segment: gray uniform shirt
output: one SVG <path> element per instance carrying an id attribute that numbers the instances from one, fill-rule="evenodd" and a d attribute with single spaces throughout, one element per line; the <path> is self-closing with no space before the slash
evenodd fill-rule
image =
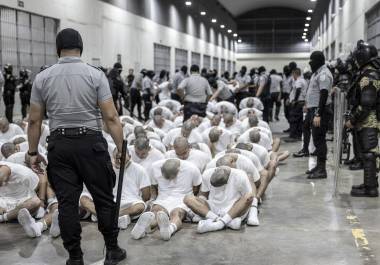
<path id="1" fill-rule="evenodd" d="M 142 90 L 142 86 L 143 74 L 139 73 L 140 74 L 136 75 L 132 83 L 131 88 L 132 88 L 136 89 L 140 91 Z"/>
<path id="2" fill-rule="evenodd" d="M 112 99 L 109 83 L 105 75 L 101 70 L 84 63 L 77 57 L 64 57 L 59 59 L 58 63 L 48 68 L 37 75 L 33 84 L 31 96 L 31 103 L 45 107 L 49 118 L 49 127 L 51 132 L 59 128 L 65 128 L 86 127 L 94 130 L 101 131 L 102 123 L 102 116 L 98 104 L 107 100 Z"/>
<path id="3" fill-rule="evenodd" d="M 243 77 L 240 72 L 236 75 L 235 79 L 238 83 L 239 81 L 239 86 L 241 87 L 247 85 L 249 85 L 251 81 L 251 77 L 246 73 Z M 245 88 L 240 90 L 239 92 L 247 91 L 248 89 L 248 87 Z"/>
<path id="4" fill-rule="evenodd" d="M 219 98 L 223 100 L 225 100 L 229 99 L 232 95 L 232 93 L 229 88 L 228 85 L 221 80 L 217 80 L 217 84 L 218 86 L 217 91 L 220 91 L 218 97 Z"/>
<path id="5" fill-rule="evenodd" d="M 143 78 L 142 82 L 143 94 L 149 95 L 147 94 L 153 95 L 154 91 L 154 84 L 152 80 L 147 76 Z"/>
<path id="6" fill-rule="evenodd" d="M 283 76 L 283 93 L 288 93 L 288 95 L 291 91 L 291 81 L 292 77 L 291 76 L 287 77 L 284 74 Z"/>
<path id="7" fill-rule="evenodd" d="M 330 93 L 332 88 L 333 80 L 332 74 L 326 65 L 322 65 L 312 76 L 307 90 L 307 94 L 306 99 L 307 103 L 306 104 L 307 108 L 312 108 L 317 107 L 319 106 L 320 92 L 320 91 L 324 89 L 328 90 L 329 95 L 326 104 L 327 105 L 331 103 L 331 97 Z"/>
<path id="8" fill-rule="evenodd" d="M 306 80 L 302 77 L 300 77 L 296 80 L 292 81 L 293 87 L 289 96 L 289 101 L 292 102 L 295 100 L 296 92 L 298 88 L 301 88 L 301 92 L 298 98 L 298 101 L 305 101 L 308 84 Z"/>
<path id="9" fill-rule="evenodd" d="M 275 74 L 271 74 L 273 75 L 270 75 L 271 80 L 270 89 L 270 93 L 276 93 L 281 91 L 281 85 L 282 79 L 279 75 Z"/>
<path id="10" fill-rule="evenodd" d="M 184 72 L 180 71 L 178 72 L 173 76 L 172 85 L 172 92 L 177 92 L 175 91 L 179 88 L 178 87 L 185 78 Z"/>
<path id="11" fill-rule="evenodd" d="M 206 103 L 207 97 L 207 96 L 212 94 L 212 92 L 208 82 L 206 79 L 198 74 L 191 74 L 191 76 L 183 80 L 180 84 L 178 88 L 184 90 L 185 94 L 185 101 L 189 102 L 202 103 Z"/>

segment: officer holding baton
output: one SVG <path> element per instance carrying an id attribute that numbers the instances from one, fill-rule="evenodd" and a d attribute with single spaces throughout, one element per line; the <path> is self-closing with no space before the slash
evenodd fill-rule
<path id="1" fill-rule="evenodd" d="M 55 191 L 59 204 L 59 225 L 64 246 L 69 253 L 69 258 L 65 264 L 70 265 L 83 265 L 83 255 L 80 244 L 81 236 L 81 227 L 78 212 L 78 202 L 84 183 L 93 197 L 97 213 L 99 230 L 103 235 L 106 247 L 105 265 L 117 264 L 126 258 L 126 251 L 118 246 L 117 238 L 119 231 L 117 222 L 115 221 L 116 205 L 112 191 L 115 184 L 116 178 L 108 151 L 107 143 L 101 134 L 102 120 L 106 125 L 118 149 L 118 159 L 120 163 L 123 141 L 122 128 L 113 101 L 108 81 L 103 72 L 99 69 L 84 63 L 80 59 L 83 48 L 82 38 L 75 29 L 63 29 L 57 36 L 56 41 L 57 53 L 59 57 L 58 63 L 51 66 L 37 75 L 33 84 L 31 97 L 30 114 L 28 129 L 29 149 L 26 155 L 26 161 L 35 170 L 39 170 L 39 164 L 44 161 L 38 153 L 38 144 L 41 133 L 42 120 L 46 109 L 49 118 L 50 136 L 48 144 L 48 162 L 47 172 L 49 181 Z M 130 159 L 127 154 L 126 160 Z"/>

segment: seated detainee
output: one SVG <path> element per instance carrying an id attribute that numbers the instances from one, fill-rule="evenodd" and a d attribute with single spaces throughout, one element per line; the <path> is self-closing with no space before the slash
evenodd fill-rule
<path id="1" fill-rule="evenodd" d="M 180 113 L 181 109 L 181 105 L 178 101 L 170 99 L 164 99 L 166 100 L 161 100 L 158 104 L 159 106 L 163 106 L 169 109 L 174 115 L 178 115 Z"/>
<path id="2" fill-rule="evenodd" d="M 204 143 L 190 143 L 191 148 L 194 149 L 198 150 L 202 152 L 207 155 L 208 160 L 211 161 L 212 157 L 212 154 L 208 146 Z"/>
<path id="3" fill-rule="evenodd" d="M 223 115 L 223 121 L 220 126 L 221 127 L 229 131 L 234 137 L 235 138 L 242 134 L 243 133 L 243 129 L 240 121 L 233 116 L 235 115 L 228 113 L 227 113 Z"/>
<path id="4" fill-rule="evenodd" d="M 248 220 L 248 224 L 256 222 L 253 215 L 249 214 L 251 209 L 255 208 L 257 214 L 257 201 L 252 193 L 252 186 L 247 175 L 244 171 L 224 166 L 206 170 L 203 174 L 201 190 L 199 196 L 189 195 L 185 197 L 184 202 L 194 213 L 205 219 L 200 221 L 197 229 L 198 233 L 203 233 L 221 230 L 227 227 L 236 230 L 240 229 L 242 221 L 249 215 Z"/>
<path id="5" fill-rule="evenodd" d="M 146 203 L 144 203 L 150 199 L 150 188 L 151 184 L 150 179 L 144 168 L 135 162 L 129 161 L 125 167 L 121 198 L 118 226 L 121 229 L 127 229 L 132 219 L 136 218 L 142 214 L 146 208 Z M 80 197 L 80 207 L 92 215 L 92 220 L 95 221 L 97 216 L 94 202 L 90 193 L 85 188 Z M 114 168 L 117 177 L 114 189 L 114 194 L 116 197 L 119 173 L 119 169 Z M 112 159 L 115 160 L 117 150 L 116 148 Z"/>
<path id="6" fill-rule="evenodd" d="M 155 199 L 152 203 L 151 212 L 146 212 L 142 214 L 132 231 L 132 238 L 139 239 L 143 237 L 154 228 L 158 226 L 162 240 L 169 240 L 174 233 L 181 229 L 183 220 L 185 219 L 189 211 L 188 207 L 184 204 L 183 200 L 186 195 L 191 195 L 198 194 L 202 179 L 200 171 L 193 165 L 189 162 L 177 159 L 167 159 L 156 162 L 151 166 L 152 194 L 152 198 Z"/>
<path id="7" fill-rule="evenodd" d="M 260 99 L 256 97 L 247 97 L 241 101 L 239 105 L 239 109 L 250 108 L 256 108 L 261 111 L 265 110 L 264 109 L 264 106 Z"/>
<path id="8" fill-rule="evenodd" d="M 247 108 L 240 110 L 238 116 L 239 120 L 243 121 L 251 114 L 258 116 L 258 117 L 263 123 L 262 118 L 263 112 L 255 108 Z M 268 127 L 269 129 L 269 126 Z"/>
<path id="9" fill-rule="evenodd" d="M 154 133 L 159 136 L 161 140 L 163 139 L 166 134 L 165 132 L 158 128 L 154 128 L 149 126 L 146 126 L 144 127 L 148 135 L 149 131 L 150 132 Z"/>
<path id="10" fill-rule="evenodd" d="M 171 122 L 174 118 L 174 115 L 172 111 L 166 107 L 164 106 L 157 106 L 151 109 L 149 114 L 149 118 L 152 119 L 156 110 L 160 110 L 159 111 L 163 117 L 167 120 L 171 120 Z"/>
<path id="11" fill-rule="evenodd" d="M 247 110 L 247 111 L 246 115 L 243 115 L 240 119 L 240 115 L 239 118 L 242 122 L 243 129 L 244 131 L 249 128 L 250 128 L 249 123 L 249 119 L 247 118 L 253 115 L 258 117 L 258 125 L 259 127 L 263 127 L 269 130 L 271 130 L 269 124 L 261 119 L 260 116 L 261 115 L 256 114 L 256 112 L 251 109 L 244 109 L 241 111 Z"/>
<path id="12" fill-rule="evenodd" d="M 135 141 L 133 146 L 129 146 L 129 153 L 132 161 L 133 161 L 139 164 L 144 168 L 146 169 L 150 167 L 153 163 L 163 159 L 165 158 L 164 154 L 162 153 L 158 150 L 150 145 L 150 141 L 148 138 L 144 137 L 140 137 L 135 140 Z"/>
<path id="13" fill-rule="evenodd" d="M 162 142 L 169 150 L 172 149 L 173 144 L 175 139 L 180 136 L 187 138 L 189 143 L 198 143 L 202 142 L 202 137 L 199 132 L 198 133 L 196 129 L 195 131 L 195 125 L 190 119 L 183 124 L 181 128 L 177 128 L 170 130 L 164 138 Z"/>
<path id="14" fill-rule="evenodd" d="M 151 121 L 149 121 L 147 125 L 153 128 L 157 128 L 165 132 L 166 133 L 168 132 L 175 127 L 173 122 L 167 119 L 166 120 L 162 114 L 162 110 L 161 108 L 157 108 L 153 113 L 153 117 Z"/>
<path id="15" fill-rule="evenodd" d="M 153 131 L 144 129 L 144 127 L 142 126 L 136 126 L 134 129 L 134 133 L 129 135 L 127 139 L 128 144 L 129 143 L 133 143 L 132 142 L 139 137 L 146 137 L 153 140 L 161 141 L 161 137 Z"/>
<path id="16" fill-rule="evenodd" d="M 31 215 L 34 215 L 42 204 L 35 191 L 38 185 L 39 180 L 37 175 L 30 169 L 24 166 L 6 162 L 0 162 L 0 223 L 14 220 L 17 218 L 20 223 L 29 237 L 39 237 L 43 231 L 47 230 L 50 225 L 50 234 L 57 237 L 60 233 L 58 225 L 58 218 L 57 203 L 51 203 L 51 209 L 50 214 L 46 215 L 43 219 L 37 222 L 35 220 Z"/>
<path id="17" fill-rule="evenodd" d="M 203 140 L 209 147 L 214 157 L 216 155 L 215 154 L 227 149 L 234 141 L 234 136 L 227 130 L 220 127 L 215 126 L 205 130 L 202 134 Z"/>
<path id="18" fill-rule="evenodd" d="M 221 115 L 217 114 L 215 116 L 214 114 L 211 118 L 207 118 L 203 119 L 202 123 L 197 127 L 197 131 L 202 134 L 205 130 L 215 126 L 219 126 L 221 122 Z"/>
<path id="19" fill-rule="evenodd" d="M 272 151 L 272 139 L 269 138 L 267 134 L 263 132 L 258 128 L 251 128 L 240 135 L 240 136 L 237 140 L 238 143 L 256 143 L 266 148 L 266 150 L 271 151 Z"/>
<path id="20" fill-rule="evenodd" d="M 24 132 L 18 125 L 10 123 L 9 122 L 6 117 L 2 117 L 1 119 L 0 117 L 0 142 L 7 142 L 13 137 L 17 135 L 21 135 L 25 133 Z"/>
<path id="21" fill-rule="evenodd" d="M 222 101 L 217 103 L 216 103 L 214 107 L 214 111 L 219 114 L 222 115 L 227 114 L 227 113 L 231 114 L 235 117 L 237 117 L 238 112 L 236 107 L 233 103 L 226 101 Z"/>
<path id="22" fill-rule="evenodd" d="M 194 149 L 192 149 L 186 138 L 182 137 L 177 137 L 174 142 L 174 150 L 170 150 L 165 154 L 165 158 L 176 158 L 187 161 L 191 163 L 197 167 L 200 171 L 201 172 L 203 172 L 207 164 L 211 159 L 208 157 L 209 156 L 201 151 Z"/>

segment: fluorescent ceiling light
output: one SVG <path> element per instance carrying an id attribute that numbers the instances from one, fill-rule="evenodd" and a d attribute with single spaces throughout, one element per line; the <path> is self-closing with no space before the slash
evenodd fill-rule
<path id="1" fill-rule="evenodd" d="M 308 42 L 308 39 L 304 39 L 305 42 Z"/>
<path id="2" fill-rule="evenodd" d="M 308 13 L 313 13 L 313 10 L 312 9 L 308 9 Z"/>
<path id="3" fill-rule="evenodd" d="M 218 20 L 214 18 L 210 21 L 213 23 L 216 23 L 217 21 Z"/>
<path id="4" fill-rule="evenodd" d="M 306 20 L 309 21 L 311 20 L 311 17 L 306 17 Z"/>
<path id="5" fill-rule="evenodd" d="M 243 41 L 240 39 L 238 39 L 238 43 L 241 43 Z"/>
<path id="6" fill-rule="evenodd" d="M 308 32 L 308 29 L 306 28 L 303 30 L 306 32 Z"/>
<path id="7" fill-rule="evenodd" d="M 231 29 L 227 29 L 229 30 L 226 32 L 231 33 L 232 33 L 232 30 Z"/>
<path id="8" fill-rule="evenodd" d="M 224 29 L 225 27 L 225 25 L 220 25 L 220 28 Z"/>
<path id="9" fill-rule="evenodd" d="M 305 27 L 309 27 L 311 25 L 307 23 L 306 22 Z"/>
<path id="10" fill-rule="evenodd" d="M 302 39 L 306 39 L 306 36 L 302 36 Z"/>
<path id="11" fill-rule="evenodd" d="M 305 32 L 303 32 L 303 35 L 307 35 L 307 33 Z"/>
<path id="12" fill-rule="evenodd" d="M 235 33 L 234 32 L 233 37 L 237 37 L 238 35 L 239 34 Z"/>
<path id="13" fill-rule="evenodd" d="M 192 4 L 192 2 L 190 1 L 186 1 L 185 4 L 187 6 L 191 6 Z"/>
<path id="14" fill-rule="evenodd" d="M 207 12 L 203 11 L 199 13 L 203 16 L 207 15 L 206 14 L 206 13 Z"/>

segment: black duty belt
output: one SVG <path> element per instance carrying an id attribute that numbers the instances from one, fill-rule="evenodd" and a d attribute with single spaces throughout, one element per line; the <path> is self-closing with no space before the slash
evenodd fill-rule
<path id="1" fill-rule="evenodd" d="M 84 127 L 78 127 L 74 128 L 59 128 L 51 132 L 50 136 L 80 136 L 93 135 L 97 135 L 101 136 L 102 134 L 102 132 L 94 130 Z"/>

